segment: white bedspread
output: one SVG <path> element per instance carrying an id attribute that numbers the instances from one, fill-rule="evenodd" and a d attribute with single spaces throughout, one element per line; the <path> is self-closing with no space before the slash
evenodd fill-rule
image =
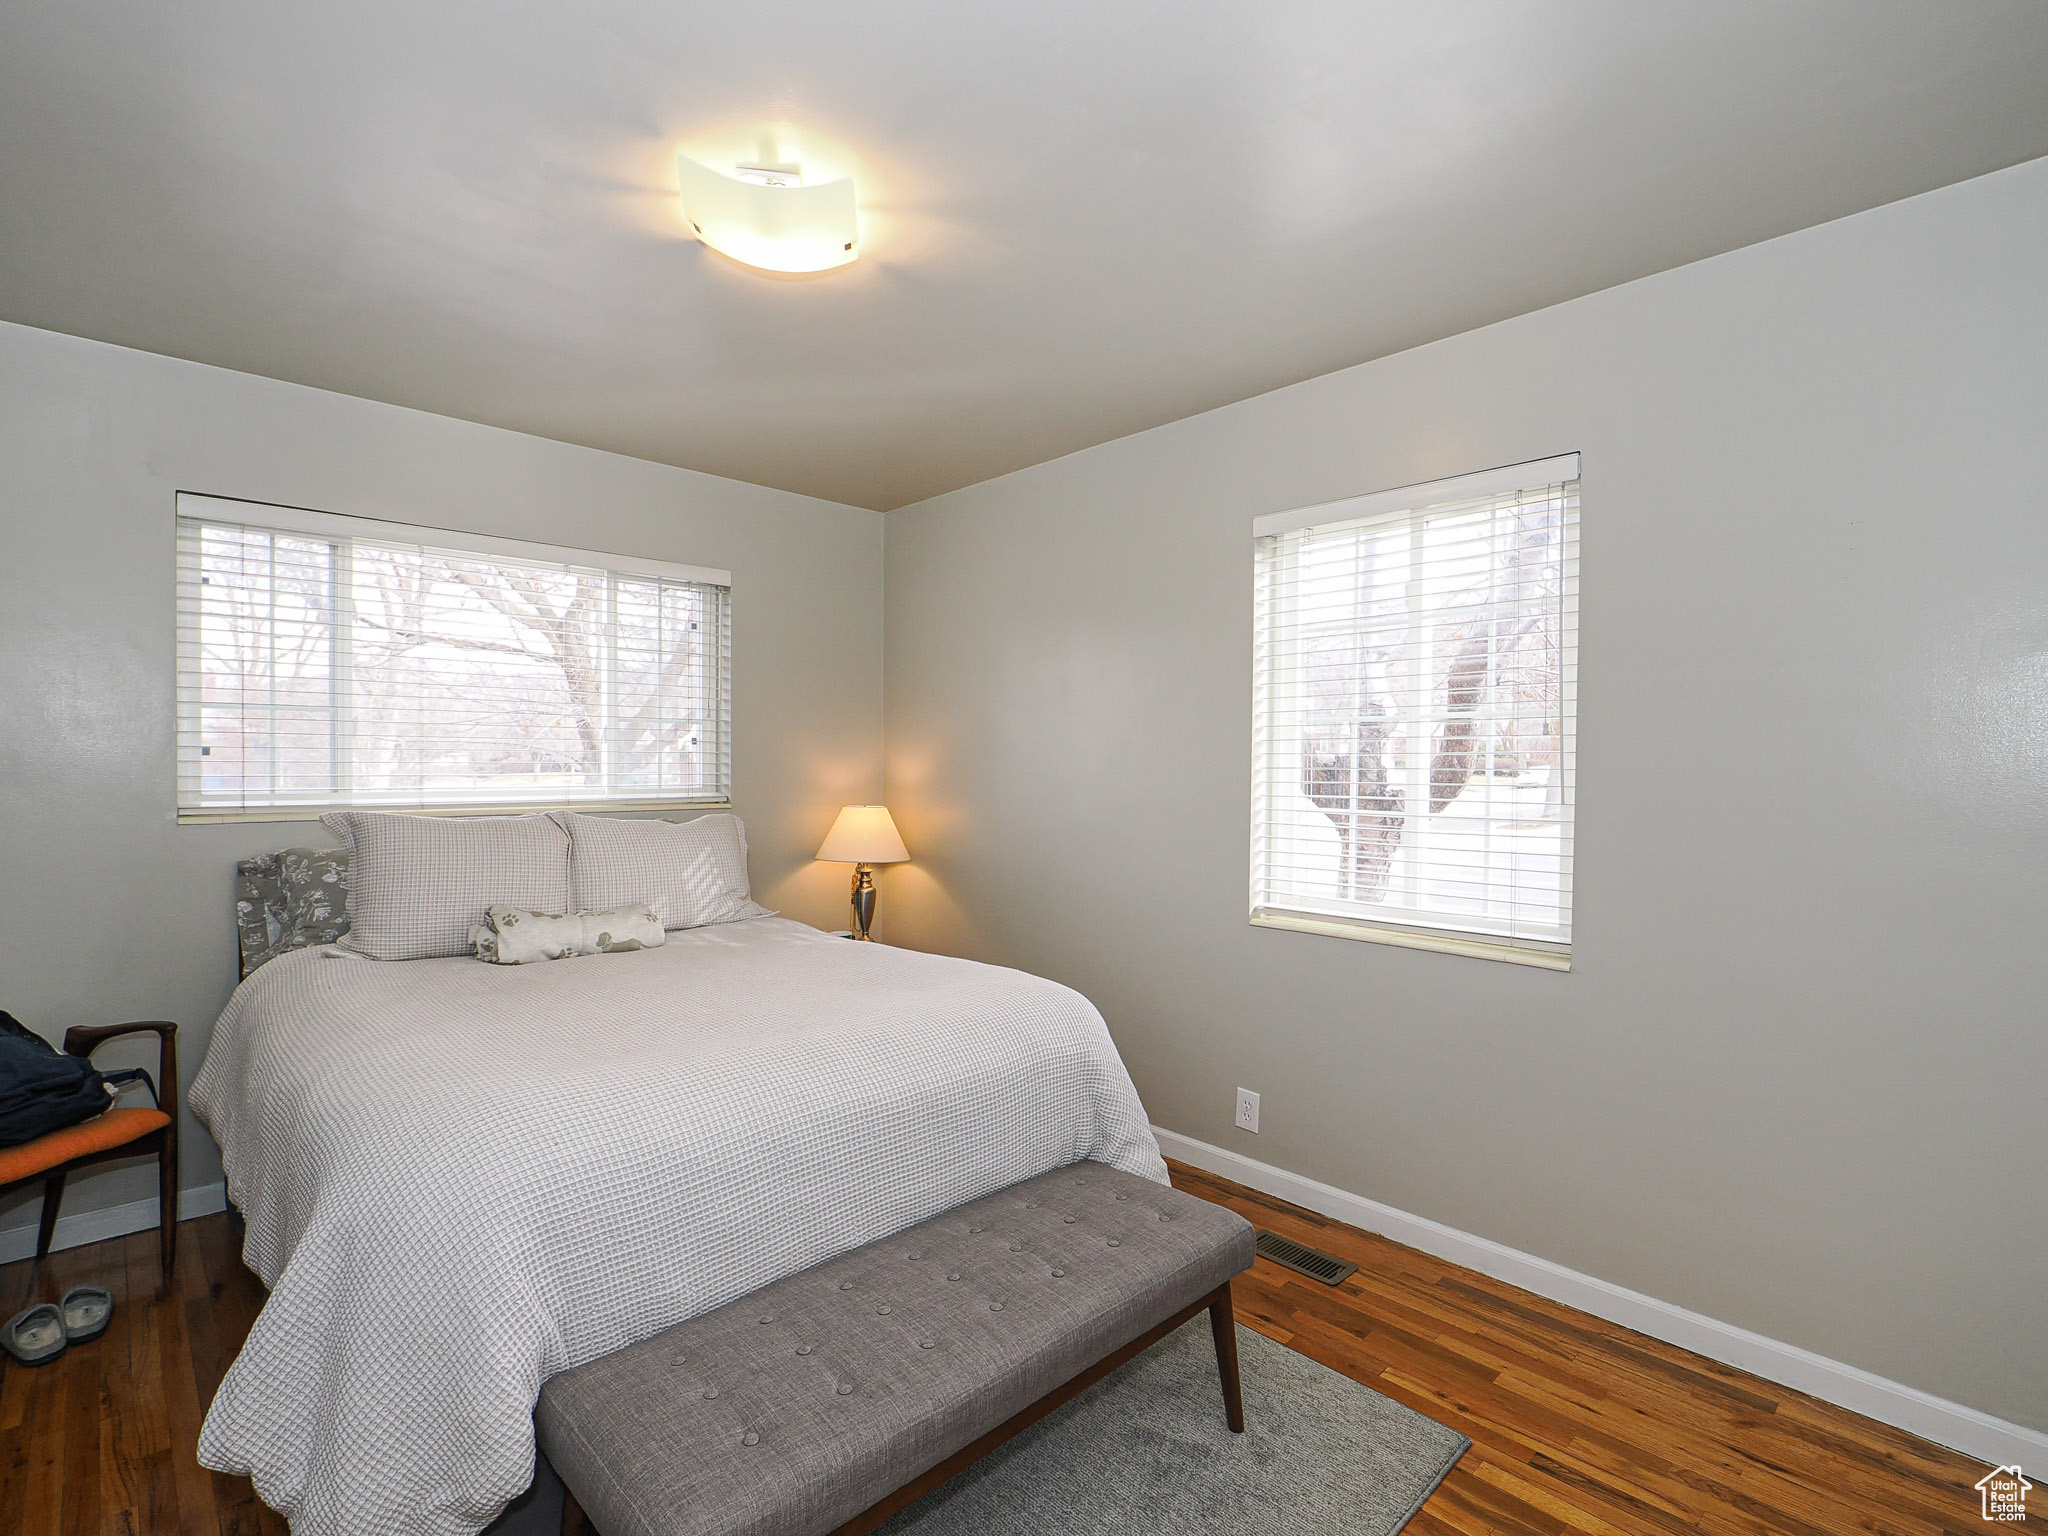
<path id="1" fill-rule="evenodd" d="M 230 1192 L 247 1219 L 246 1259 L 272 1292 L 208 1412 L 198 1453 L 205 1466 L 246 1475 L 302 1536 L 475 1532 L 528 1484 L 533 1468 L 532 1407 L 542 1380 L 845 1250 L 1050 1168 L 1087 1157 L 1161 1180 L 1165 1169 L 1136 1095 L 1098 1012 L 1074 991 L 1019 972 L 830 937 L 791 921 L 768 918 L 673 934 L 661 948 L 508 968 L 461 958 L 381 963 L 328 947 L 289 954 L 259 969 L 231 998 L 189 1099 L 222 1147 Z"/>

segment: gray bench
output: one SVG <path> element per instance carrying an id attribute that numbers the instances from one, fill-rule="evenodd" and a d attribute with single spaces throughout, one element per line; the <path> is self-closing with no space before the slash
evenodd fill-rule
<path id="1" fill-rule="evenodd" d="M 1210 1310 L 1229 1428 L 1243 1429 L 1229 1280 L 1253 1263 L 1253 1227 L 1222 1206 L 1086 1161 L 1034 1178 L 815 1267 L 546 1382 L 535 1415 L 540 1444 L 567 1486 L 563 1531 L 630 1536 L 853 1536 L 872 1528 L 1205 1309 Z"/>

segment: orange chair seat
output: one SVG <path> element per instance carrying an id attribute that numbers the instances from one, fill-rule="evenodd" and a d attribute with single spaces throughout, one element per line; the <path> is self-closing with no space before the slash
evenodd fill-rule
<path id="1" fill-rule="evenodd" d="M 0 1151 L 0 1187 L 28 1178 L 82 1156 L 126 1144 L 170 1124 L 169 1114 L 155 1108 L 116 1107 L 90 1120 L 49 1133 L 20 1145 Z"/>

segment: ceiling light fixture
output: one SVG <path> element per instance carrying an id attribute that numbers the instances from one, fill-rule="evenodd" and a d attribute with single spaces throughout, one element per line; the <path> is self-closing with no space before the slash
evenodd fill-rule
<path id="1" fill-rule="evenodd" d="M 686 216 L 694 232 L 706 245 L 739 262 L 765 270 L 789 273 L 820 272 L 855 261 L 858 241 L 855 189 L 851 179 L 843 176 L 806 184 L 801 165 L 790 163 L 740 164 L 728 174 L 678 153 L 677 176 Z M 781 158 L 763 155 L 764 163 Z"/>

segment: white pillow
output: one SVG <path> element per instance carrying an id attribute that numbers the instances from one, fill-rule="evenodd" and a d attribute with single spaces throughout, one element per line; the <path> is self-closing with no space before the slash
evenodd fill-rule
<path id="1" fill-rule="evenodd" d="M 349 851 L 348 932 L 340 944 L 375 959 L 400 960 L 465 954 L 469 951 L 468 930 L 498 904 L 556 913 L 570 909 L 568 839 L 563 829 L 546 814 L 504 817 L 446 818 L 363 811 L 326 813 L 320 821 Z"/>
<path id="2" fill-rule="evenodd" d="M 523 964 L 575 956 L 638 950 L 663 945 L 666 934 L 647 905 L 639 904 L 612 911 L 555 915 L 496 905 L 489 909 L 487 922 L 472 926 L 469 936 L 477 959 L 499 964 Z"/>
<path id="3" fill-rule="evenodd" d="M 638 902 L 651 904 L 664 929 L 692 928 L 771 914 L 750 899 L 744 826 L 738 818 L 724 813 L 705 815 L 685 823 L 620 819 L 569 812 L 555 812 L 570 837 L 572 905 L 585 910 L 606 910 Z"/>

